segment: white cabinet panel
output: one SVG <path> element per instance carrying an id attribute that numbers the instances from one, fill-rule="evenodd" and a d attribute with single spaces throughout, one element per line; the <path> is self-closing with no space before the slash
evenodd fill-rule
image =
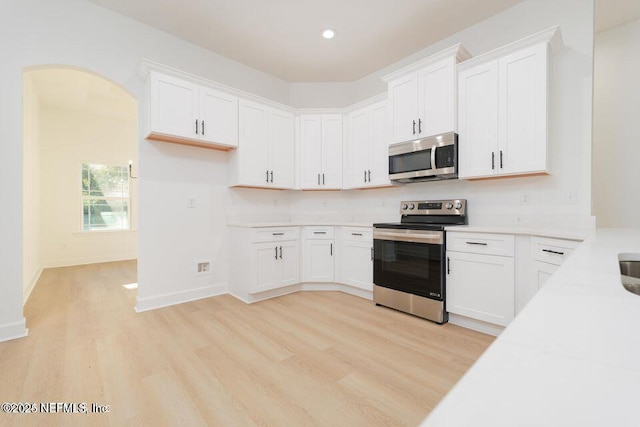
<path id="1" fill-rule="evenodd" d="M 230 147 L 237 147 L 238 143 L 238 98 L 228 94 L 205 87 L 200 87 L 199 101 L 200 105 L 199 111 L 201 136 L 204 141 L 226 145 Z"/>
<path id="2" fill-rule="evenodd" d="M 279 286 L 277 274 L 277 261 L 278 253 L 276 244 L 269 243 L 253 244 L 253 253 L 255 265 L 255 273 L 254 282 L 251 287 L 251 293 L 261 292 L 273 289 Z"/>
<path id="3" fill-rule="evenodd" d="M 240 177 L 240 181 L 243 185 L 252 186 L 267 186 L 269 183 L 269 154 L 268 141 L 269 137 L 268 122 L 268 107 L 251 101 L 241 100 L 239 117 L 240 123 L 239 148 L 240 162 L 239 167 Z"/>
<path id="4" fill-rule="evenodd" d="M 322 183 L 324 189 L 342 189 L 342 178 L 343 136 L 343 120 L 342 115 L 323 115 L 322 120 L 322 168 L 323 178 Z"/>
<path id="5" fill-rule="evenodd" d="M 300 115 L 300 143 L 301 157 L 300 172 L 302 189 L 329 190 L 342 188 L 343 126 L 342 115 L 336 114 L 328 115 Z"/>
<path id="6" fill-rule="evenodd" d="M 334 244 L 333 240 L 307 240 L 305 243 L 305 282 L 334 282 Z"/>
<path id="7" fill-rule="evenodd" d="M 448 132 L 456 129 L 455 123 L 456 71 L 456 60 L 452 57 L 440 61 L 418 71 L 419 92 L 418 99 L 419 104 L 418 133 L 421 137 L 430 136 Z"/>
<path id="8" fill-rule="evenodd" d="M 278 188 L 293 188 L 295 185 L 295 127 L 293 114 L 276 110 L 271 110 L 269 118 L 270 140 L 269 146 L 270 170 L 270 180 L 273 187 Z"/>
<path id="9" fill-rule="evenodd" d="M 525 49 L 499 59 L 499 122 L 500 126 L 499 135 L 499 144 L 500 168 L 503 173 L 532 173 L 546 170 L 547 126 L 547 43 Z"/>
<path id="10" fill-rule="evenodd" d="M 447 232 L 447 249 L 451 251 L 474 253 L 490 255 L 513 256 L 515 249 L 515 240 L 513 235 L 505 234 L 474 233 L 472 232 Z"/>
<path id="11" fill-rule="evenodd" d="M 386 102 L 380 102 L 352 112 L 348 118 L 347 163 L 345 169 L 345 175 L 347 179 L 345 186 L 349 188 L 362 188 L 386 186 L 391 185 L 388 176 L 388 147 Z"/>
<path id="12" fill-rule="evenodd" d="M 447 294 L 447 308 L 448 312 L 499 325 L 505 326 L 514 318 L 514 259 L 510 257 L 453 252 L 447 252 L 448 270 L 446 290 Z"/>
<path id="13" fill-rule="evenodd" d="M 347 240 L 343 242 L 342 251 L 339 255 L 343 264 L 342 273 L 342 283 L 366 290 L 372 291 L 373 287 L 373 263 L 371 255 L 372 253 L 372 242 Z"/>
<path id="14" fill-rule="evenodd" d="M 151 132 L 180 137 L 196 139 L 199 137 L 199 126 L 196 130 L 198 116 L 198 92 L 199 88 L 197 84 L 177 78 L 156 73 L 150 73 L 151 126 Z"/>
<path id="15" fill-rule="evenodd" d="M 388 83 L 389 132 L 390 143 L 403 142 L 415 137 L 417 132 L 418 106 L 418 79 L 417 74 L 413 73 Z"/>
<path id="16" fill-rule="evenodd" d="M 469 178 L 491 176 L 496 172 L 496 156 L 498 137 L 498 65 L 496 60 L 459 73 L 459 95 L 458 110 L 459 118 L 458 122 L 459 130 L 459 178 Z"/>
<path id="17" fill-rule="evenodd" d="M 300 282 L 300 252 L 299 241 L 289 241 L 280 243 L 278 249 L 279 253 L 278 270 L 279 276 L 277 277 L 280 288 L 282 287 L 296 284 Z"/>

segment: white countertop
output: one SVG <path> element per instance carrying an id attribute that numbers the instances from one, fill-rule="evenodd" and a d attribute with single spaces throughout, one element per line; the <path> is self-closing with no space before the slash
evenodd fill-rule
<path id="1" fill-rule="evenodd" d="M 323 222 L 319 221 L 290 221 L 286 222 L 259 222 L 237 223 L 231 223 L 227 226 L 245 228 L 256 228 L 279 227 L 304 226 L 333 226 L 356 227 L 366 227 L 371 228 L 374 223 L 350 222 L 328 221 Z"/>
<path id="2" fill-rule="evenodd" d="M 458 225 L 444 228 L 448 231 L 470 232 L 481 233 L 495 233 L 502 234 L 525 235 L 544 237 L 575 240 L 584 240 L 594 229 L 583 228 L 549 227 L 523 226 L 493 226 Z"/>
<path id="3" fill-rule="evenodd" d="M 618 263 L 618 252 L 640 253 L 640 229 L 597 229 L 572 254 L 531 301 L 432 412 L 421 426 L 640 426 L 640 413 L 637 408 L 640 391 L 640 296 L 627 292 L 621 284 Z"/>

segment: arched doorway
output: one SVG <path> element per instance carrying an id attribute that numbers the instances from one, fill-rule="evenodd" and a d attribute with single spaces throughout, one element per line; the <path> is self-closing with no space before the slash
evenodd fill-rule
<path id="1" fill-rule="evenodd" d="M 23 119 L 24 126 L 23 161 L 23 251 L 24 301 L 38 297 L 32 291 L 36 285 L 55 282 L 59 292 L 68 292 L 70 297 L 99 306 L 100 295 L 91 295 L 95 286 L 108 286 L 106 282 L 97 280 L 106 275 L 106 262 L 121 273 L 119 287 L 136 282 L 137 187 L 135 178 L 137 166 L 137 101 L 130 93 L 117 84 L 94 73 L 73 67 L 49 66 L 24 70 Z M 133 308 L 136 290 L 121 295 Z M 72 273 L 63 279 L 59 272 Z M 101 289 L 102 297 L 107 298 L 106 289 Z"/>

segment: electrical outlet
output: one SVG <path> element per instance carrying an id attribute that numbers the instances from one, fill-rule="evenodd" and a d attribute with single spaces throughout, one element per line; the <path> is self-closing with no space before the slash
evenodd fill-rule
<path id="1" fill-rule="evenodd" d="M 196 264 L 196 271 L 195 275 L 198 276 L 211 274 L 211 261 L 207 260 L 203 260 L 201 261 L 197 261 Z"/>
<path id="2" fill-rule="evenodd" d="M 530 203 L 531 199 L 531 194 L 528 192 L 526 192 L 521 194 L 520 201 L 521 205 L 527 205 Z"/>
<path id="3" fill-rule="evenodd" d="M 575 191 L 566 191 L 565 194 L 565 203 L 568 204 L 576 204 L 577 202 L 577 192 Z"/>
<path id="4" fill-rule="evenodd" d="M 190 208 L 195 208 L 196 206 L 196 199 L 194 198 L 189 198 L 187 202 L 187 207 Z"/>

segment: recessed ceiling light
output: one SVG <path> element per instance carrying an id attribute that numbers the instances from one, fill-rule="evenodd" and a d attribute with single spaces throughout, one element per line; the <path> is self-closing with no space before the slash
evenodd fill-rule
<path id="1" fill-rule="evenodd" d="M 330 29 L 325 29 L 324 31 L 323 29 L 322 36 L 326 39 L 331 39 L 335 37 L 336 33 L 334 30 Z"/>

